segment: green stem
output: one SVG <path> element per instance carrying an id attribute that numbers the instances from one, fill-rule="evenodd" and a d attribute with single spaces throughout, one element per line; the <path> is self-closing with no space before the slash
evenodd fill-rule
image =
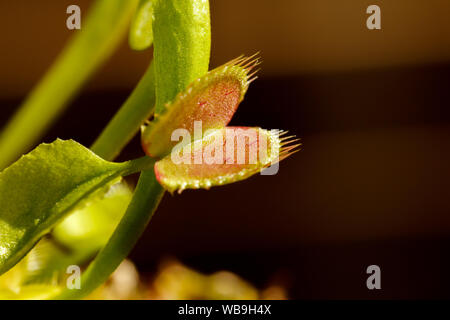
<path id="1" fill-rule="evenodd" d="M 138 131 L 144 120 L 149 118 L 154 110 L 155 96 L 154 71 L 153 62 L 149 67 L 137 86 L 127 100 L 106 127 L 91 147 L 92 151 L 101 157 L 107 160 L 113 160 L 121 151 Z"/>
<path id="2" fill-rule="evenodd" d="M 147 156 L 143 156 L 143 157 L 132 160 L 126 162 L 127 166 L 126 172 L 124 172 L 124 176 L 152 169 L 152 171 L 156 160 Z"/>
<path id="3" fill-rule="evenodd" d="M 163 189 L 157 181 L 155 177 L 153 169 L 142 172 L 132 200 L 124 216 L 115 231 L 106 245 L 100 252 L 81 277 L 81 290 L 66 290 L 60 295 L 55 299 L 78 299 L 83 298 L 108 279 L 109 276 L 128 255 L 143 232 L 153 215 L 164 193 Z"/>
<path id="4" fill-rule="evenodd" d="M 67 46 L 41 81 L 34 89 L 24 102 L 0 135 L 0 170 L 7 166 L 36 142 L 51 123 L 60 114 L 71 99 L 93 73 L 113 52 L 120 42 L 124 35 L 130 18 L 137 4 L 137 0 L 98 0 L 91 9 L 88 16 L 82 22 L 82 29 Z"/>

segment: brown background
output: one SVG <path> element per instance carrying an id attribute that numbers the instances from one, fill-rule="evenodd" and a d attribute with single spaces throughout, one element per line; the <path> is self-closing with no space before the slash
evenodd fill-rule
<path id="1" fill-rule="evenodd" d="M 207 191 L 187 191 L 180 196 L 166 195 L 157 214 L 132 255 L 141 271 L 152 271 L 163 256 L 172 255 L 201 271 L 210 272 L 225 268 L 234 271 L 262 287 L 273 277 L 287 285 L 292 298 L 449 298 L 450 199 L 450 111 L 450 26 L 448 20 L 450 2 L 446 0 L 399 0 L 395 1 L 325 0 L 272 1 L 211 0 L 213 36 L 212 67 L 221 64 L 240 54 L 260 51 L 264 61 L 260 79 L 253 83 L 232 124 L 288 129 L 303 139 L 303 150 L 281 164 L 279 175 L 267 177 L 255 177 L 247 181 Z M 92 1 L 0 1 L 0 124 L 4 122 L 47 68 L 73 32 L 65 28 L 65 8 L 70 4 L 79 4 L 84 14 Z M 132 52 L 125 44 L 88 84 L 82 94 L 43 140 L 50 141 L 57 137 L 72 138 L 88 146 L 128 95 L 148 64 L 152 52 Z M 382 11 L 382 31 L 369 31 L 365 26 L 365 10 L 369 4 L 378 4 Z M 367 290 L 365 268 L 371 264 L 378 264 L 382 271 L 382 290 L 375 292 Z M 135 139 L 120 158 L 127 159 L 140 155 L 139 143 Z"/>

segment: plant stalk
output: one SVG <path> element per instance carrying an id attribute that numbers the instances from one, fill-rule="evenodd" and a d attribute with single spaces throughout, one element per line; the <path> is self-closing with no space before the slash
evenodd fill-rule
<path id="1" fill-rule="evenodd" d="M 109 276 L 128 255 L 145 229 L 153 215 L 165 191 L 156 180 L 153 169 L 142 172 L 132 200 L 125 214 L 108 242 L 83 274 L 81 278 L 81 289 L 77 290 L 64 290 L 61 294 L 54 299 L 79 299 L 86 296 L 107 280 Z"/>
<path id="2" fill-rule="evenodd" d="M 155 98 L 155 90 L 154 69 L 152 62 L 137 86 L 123 105 L 106 127 L 91 147 L 92 151 L 106 160 L 113 160 L 133 137 L 139 130 L 143 122 L 150 117 L 154 110 Z"/>

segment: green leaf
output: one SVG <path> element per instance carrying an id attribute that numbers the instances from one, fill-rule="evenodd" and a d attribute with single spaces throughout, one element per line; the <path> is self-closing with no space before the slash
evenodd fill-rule
<path id="1" fill-rule="evenodd" d="M 96 197 L 91 196 L 86 205 L 75 210 L 53 229 L 52 234 L 55 240 L 74 251 L 79 251 L 94 252 L 100 249 L 106 244 L 126 210 L 132 196 L 132 191 L 125 183 L 121 182 L 111 186 L 107 192 Z"/>
<path id="2" fill-rule="evenodd" d="M 40 261 L 45 260 L 49 253 L 53 254 L 56 252 L 61 252 L 60 248 L 51 245 L 50 241 L 44 238 L 31 252 L 14 267 L 0 277 L 0 300 L 23 299 L 46 299 L 58 293 L 61 289 L 53 279 L 55 278 L 52 271 L 46 272 L 46 279 L 41 278 L 42 281 L 31 283 L 24 285 L 24 281 L 27 281 L 30 276 L 36 268 L 36 266 L 40 267 Z"/>
<path id="3" fill-rule="evenodd" d="M 88 200 L 83 202 L 83 206 L 78 206 L 52 230 L 50 239 L 42 238 L 21 262 L 26 261 L 28 268 L 23 272 L 24 278 L 21 285 L 28 285 L 36 283 L 57 283 L 61 281 L 69 265 L 83 265 L 90 259 L 106 244 L 122 217 L 132 197 L 132 191 L 123 181 L 111 186 L 107 191 L 96 196 L 90 196 Z M 17 264 L 11 271 L 17 268 Z"/>
<path id="4" fill-rule="evenodd" d="M 50 284 L 54 286 L 64 286 L 63 279 L 67 276 L 66 271 L 68 266 L 73 265 L 81 265 L 93 255 L 93 251 L 88 254 L 84 251 L 80 252 L 74 252 L 63 246 L 55 241 L 50 237 L 44 236 L 22 260 L 1 277 L 8 277 L 9 273 L 16 272 L 20 280 L 14 289 L 22 290 L 31 285 L 38 284 Z"/>
<path id="5" fill-rule="evenodd" d="M 155 115 L 153 120 L 144 130 L 142 134 L 142 144 L 146 153 L 152 157 L 162 157 L 168 154 L 177 142 L 171 140 L 173 131 L 181 128 L 187 130 L 192 136 L 194 132 L 194 122 L 201 121 L 203 131 L 215 128 L 222 128 L 228 124 L 237 109 L 239 104 L 243 99 L 254 74 L 248 74 L 258 63 L 258 59 L 252 60 L 253 56 L 245 58 L 241 57 L 211 71 L 194 81 L 182 92 L 177 95 L 173 102 L 167 104 L 162 112 Z"/>
<path id="6" fill-rule="evenodd" d="M 132 21 L 131 24 L 129 36 L 129 43 L 131 48 L 135 50 L 144 50 L 150 47 L 153 41 L 153 33 L 152 29 L 153 17 L 153 0 L 140 0 L 140 2 Z"/>
<path id="7" fill-rule="evenodd" d="M 108 162 L 100 158 L 88 149 L 72 140 L 57 140 L 50 144 L 42 144 L 0 173 L 0 274 L 4 273 L 18 262 L 44 234 L 48 232 L 59 220 L 72 210 L 84 199 L 100 188 L 104 187 L 113 182 L 121 176 L 142 170 L 145 159 L 119 163 Z"/>

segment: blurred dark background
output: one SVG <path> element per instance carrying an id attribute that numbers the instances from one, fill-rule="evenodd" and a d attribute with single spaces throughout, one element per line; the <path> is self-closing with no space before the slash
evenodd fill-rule
<path id="1" fill-rule="evenodd" d="M 141 272 L 153 272 L 163 257 L 173 256 L 197 270 L 209 272 L 225 269 L 235 272 L 262 288 L 271 280 L 286 286 L 291 298 L 314 299 L 372 298 L 377 299 L 450 298 L 450 149 L 450 27 L 448 20 L 450 2 L 446 0 L 401 0 L 395 1 L 329 0 L 267 1 L 211 0 L 213 34 L 212 67 L 222 64 L 242 53 L 251 54 L 259 50 L 264 61 L 259 79 L 253 83 L 231 124 L 286 129 L 302 138 L 303 150 L 281 163 L 279 173 L 274 176 L 258 176 L 246 181 L 206 191 L 185 191 L 182 195 L 165 196 L 156 215 L 130 257 Z M 0 1 L 0 125 L 4 123 L 48 67 L 73 32 L 65 28 L 65 8 L 70 4 L 78 4 L 87 11 L 91 1 L 17 1 Z M 147 66 L 152 51 L 132 52 L 124 41 L 121 48 L 96 75 L 44 139 L 72 138 L 88 146 L 124 101 Z M 365 27 L 365 10 L 369 4 L 379 4 L 382 14 L 382 30 L 370 31 Z M 381 267 L 381 290 L 367 290 L 365 269 L 373 263 Z M 135 139 L 119 157 L 123 160 L 141 155 L 139 140 Z"/>

